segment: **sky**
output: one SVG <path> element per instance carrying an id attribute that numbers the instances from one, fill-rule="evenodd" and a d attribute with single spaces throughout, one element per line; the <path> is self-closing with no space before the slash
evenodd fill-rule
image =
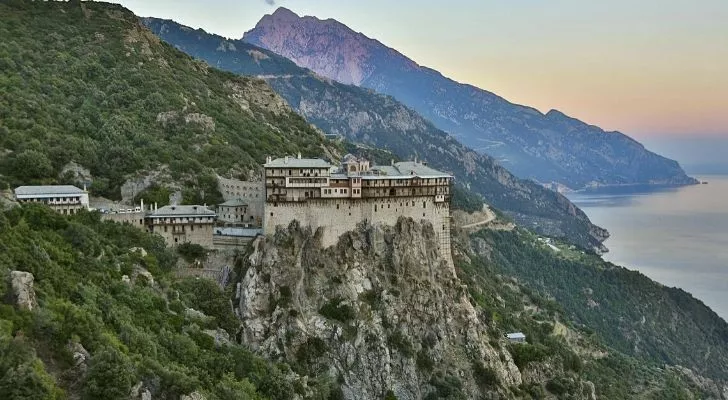
<path id="1" fill-rule="evenodd" d="M 609 130 L 618 130 L 640 139 L 679 138 L 689 137 L 728 138 L 728 0 L 620 0 L 600 1 L 566 0 L 463 0 L 456 1 L 396 0 L 122 0 L 117 1 L 141 16 L 165 18 L 231 38 L 241 38 L 244 32 L 253 28 L 263 15 L 282 5 L 299 14 L 335 19 L 399 51 L 420 64 L 437 70 L 450 78 L 491 91 L 513 102 L 535 107 L 543 112 L 554 109 Z"/>

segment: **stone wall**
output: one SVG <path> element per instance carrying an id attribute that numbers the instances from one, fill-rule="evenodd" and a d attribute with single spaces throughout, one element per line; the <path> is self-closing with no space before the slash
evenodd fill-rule
<path id="1" fill-rule="evenodd" d="M 245 181 L 218 177 L 218 188 L 225 201 L 237 199 L 242 200 L 248 204 L 246 212 L 242 217 L 246 222 L 251 221 L 251 215 L 254 221 L 260 224 L 263 218 L 264 209 L 265 189 L 263 182 Z"/>
<path id="2" fill-rule="evenodd" d="M 143 212 L 130 212 L 128 213 L 110 213 L 102 214 L 101 217 L 102 220 L 107 220 L 119 223 L 125 223 L 130 224 L 142 230 L 146 230 L 146 227 L 144 223 L 145 213 Z"/>
<path id="3" fill-rule="evenodd" d="M 265 235 L 273 234 L 278 226 L 287 227 L 291 221 L 296 220 L 303 226 L 309 226 L 314 230 L 322 228 L 322 246 L 327 247 L 335 245 L 342 234 L 355 229 L 358 223 L 365 221 L 373 225 L 394 225 L 401 216 L 411 218 L 416 221 L 427 220 L 432 224 L 438 239 L 443 257 L 451 263 L 450 246 L 450 212 L 448 203 L 435 203 L 433 197 L 429 196 L 380 199 L 327 199 L 323 200 L 313 199 L 303 202 L 271 203 L 265 203 L 264 230 Z"/>
<path id="4" fill-rule="evenodd" d="M 158 234 L 164 238 L 167 245 L 171 247 L 179 245 L 187 242 L 200 245 L 207 248 L 213 248 L 213 224 L 175 224 L 173 225 L 155 225 L 153 231 L 154 233 Z M 167 228 L 165 232 L 165 227 Z"/>

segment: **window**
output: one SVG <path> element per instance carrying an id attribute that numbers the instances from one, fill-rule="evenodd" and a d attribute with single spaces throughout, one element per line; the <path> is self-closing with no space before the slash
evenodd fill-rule
<path id="1" fill-rule="evenodd" d="M 168 227 L 166 226 L 164 226 L 164 231 L 165 233 L 168 232 Z"/>

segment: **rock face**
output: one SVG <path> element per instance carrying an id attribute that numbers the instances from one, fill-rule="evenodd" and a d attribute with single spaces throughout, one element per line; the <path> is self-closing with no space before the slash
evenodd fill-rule
<path id="1" fill-rule="evenodd" d="M 12 290 L 15 302 L 16 305 L 21 309 L 25 309 L 31 311 L 37 307 L 37 302 L 34 287 L 34 277 L 31 273 L 22 271 L 11 271 L 10 277 Z"/>
<path id="2" fill-rule="evenodd" d="M 502 341 L 486 334 L 487 326 L 479 320 L 455 271 L 440 255 L 436 236 L 431 225 L 400 218 L 395 227 L 363 225 L 342 236 L 337 246 L 322 250 L 318 235 L 293 223 L 286 229 L 280 229 L 274 237 L 256 239 L 245 263 L 246 270 L 238 286 L 236 311 L 242 322 L 242 341 L 267 357 L 287 361 L 303 372 L 326 372 L 342 383 L 342 390 L 346 399 L 382 399 L 390 389 L 399 399 L 419 399 L 434 391 L 438 381 L 458 380 L 469 399 L 488 393 L 497 396 L 505 388 L 520 385 L 521 377 Z M 477 368 L 492 377 L 493 386 L 479 386 L 472 373 Z"/>
<path id="3" fill-rule="evenodd" d="M 603 251 L 602 243 L 608 235 L 606 231 L 592 224 L 585 214 L 564 197 L 528 180 L 518 179 L 488 156 L 477 152 L 463 145 L 454 137 L 438 129 L 416 112 L 389 96 L 380 95 L 370 90 L 342 84 L 319 76 L 272 52 L 241 41 L 233 41 L 236 51 L 218 51 L 219 44 L 227 39 L 198 30 L 193 30 L 171 21 L 147 18 L 143 21 L 151 30 L 176 47 L 219 68 L 243 75 L 263 76 L 278 94 L 309 121 L 330 134 L 346 138 L 353 142 L 388 150 L 401 159 L 411 159 L 415 157 L 428 161 L 435 168 L 453 173 L 458 183 L 481 195 L 491 205 L 507 213 L 519 224 L 535 230 L 541 234 L 566 238 L 579 246 Z M 265 54 L 267 58 L 250 56 L 253 51 Z"/>
<path id="4" fill-rule="evenodd" d="M 697 182 L 685 174 L 678 163 L 648 151 L 638 142 L 619 132 L 607 132 L 553 110 L 544 114 L 533 108 L 514 104 L 490 92 L 446 78 L 435 70 L 420 66 L 395 50 L 352 30 L 335 20 L 320 20 L 314 17 L 300 17 L 287 9 L 279 8 L 274 14 L 264 16 L 254 29 L 245 34 L 244 40 L 289 58 L 299 65 L 326 77 L 344 83 L 369 88 L 394 97 L 432 122 L 439 128 L 454 135 L 467 146 L 492 156 L 516 175 L 545 183 L 556 183 L 575 189 L 598 185 L 658 184 L 689 184 Z"/>

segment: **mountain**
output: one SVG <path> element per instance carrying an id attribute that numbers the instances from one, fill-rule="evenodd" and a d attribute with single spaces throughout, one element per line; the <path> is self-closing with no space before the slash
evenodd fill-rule
<path id="1" fill-rule="evenodd" d="M 231 252 L 166 247 L 161 237 L 127 225 L 102 220 L 98 211 L 63 216 L 40 204 L 17 204 L 4 186 L 0 190 L 0 393 L 3 400 L 40 399 L 184 400 L 265 399 L 364 399 L 575 398 L 726 398 L 724 383 L 686 368 L 631 356 L 608 346 L 545 295 L 504 274 L 509 265 L 491 254 L 519 257 L 518 249 L 534 241 L 530 233 L 494 245 L 454 229 L 454 265 L 443 259 L 431 225 L 404 218 L 387 227 L 362 225 L 344 235 L 336 246 L 322 248 L 315 232 L 295 224 Z M 74 159 L 96 172 L 93 181 L 117 182 L 166 162 L 172 179 L 200 178 L 199 168 L 214 173 L 218 163 L 237 171 L 255 163 L 256 152 L 269 146 L 321 155 L 344 148 L 330 143 L 288 108 L 263 82 L 219 72 L 155 40 L 132 13 L 117 5 L 94 2 L 33 2 L 1 0 L 0 83 L 13 94 L 2 98 L 2 127 L 3 180 L 24 180 L 22 165 L 37 182 L 60 180 L 54 166 L 65 165 L 65 150 L 82 151 L 91 159 Z M 706 346 L 721 346 L 712 332 L 721 332 L 701 305 L 688 296 L 677 296 L 674 318 L 654 326 L 656 338 L 674 334 L 670 350 L 690 341 L 700 357 Z M 108 144 L 143 157 L 142 166 L 120 164 L 120 159 L 101 160 Z M 537 246 L 525 260 L 551 271 L 559 265 Z M 230 272 L 228 281 L 184 276 L 201 272 L 200 265 Z M 96 105 L 85 131 L 79 123 L 74 101 Z M 662 305 L 650 289 L 640 309 L 647 313 Z M 178 115 L 158 113 L 166 101 L 183 103 Z M 524 331 L 527 343 L 508 343 L 505 332 Z M 127 120 L 135 130 L 114 130 L 114 123 Z M 594 296 L 621 295 L 595 286 Z M 708 362 L 721 358 L 722 349 L 715 349 Z M 614 298 L 598 298 L 606 309 Z M 94 129 L 98 120 L 107 121 L 97 133 Z M 617 277 L 617 285 L 631 285 L 630 281 Z M 115 167 L 121 170 L 117 175 L 104 174 Z M 234 91 L 230 86 L 241 85 L 247 90 Z M 723 374 L 721 365 L 712 374 Z"/>
<path id="2" fill-rule="evenodd" d="M 371 90 L 343 84 L 319 76 L 274 53 L 239 40 L 230 40 L 166 20 L 145 18 L 144 23 L 164 40 L 181 50 L 208 63 L 212 66 L 243 75 L 256 75 L 264 78 L 289 104 L 309 121 L 330 134 L 344 137 L 353 142 L 388 150 L 401 159 L 419 158 L 430 162 L 433 166 L 454 173 L 458 183 L 479 194 L 490 204 L 506 213 L 519 223 L 547 235 L 566 238 L 584 248 L 603 250 L 601 243 L 609 235 L 606 231 L 592 224 L 583 212 L 558 193 L 545 189 L 531 181 L 518 179 L 488 156 L 471 150 L 392 97 L 375 93 Z"/>
<path id="3" fill-rule="evenodd" d="M 544 114 L 532 108 L 511 103 L 494 94 L 476 87 L 456 82 L 431 69 L 420 66 L 400 53 L 332 19 L 322 20 L 310 16 L 300 17 L 288 9 L 280 8 L 271 15 L 264 16 L 254 28 L 245 34 L 243 40 L 277 53 L 321 75 L 343 83 L 369 88 L 392 96 L 417 112 L 443 130 L 455 136 L 467 146 L 490 155 L 519 177 L 531 179 L 541 183 L 558 183 L 575 190 L 596 185 L 663 184 L 691 184 L 696 182 L 685 174 L 678 163 L 648 151 L 638 142 L 619 132 L 607 132 L 553 110 Z"/>
<path id="4" fill-rule="evenodd" d="M 332 143 L 295 112 L 262 80 L 238 76 L 211 68 L 163 42 L 140 23 L 136 16 L 119 6 L 101 5 L 91 2 L 49 2 L 42 6 L 31 2 L 0 2 L 0 33 L 3 39 L 0 43 L 0 156 L 0 187 L 37 183 L 89 183 L 92 194 L 121 200 L 124 184 L 141 176 L 176 182 L 188 200 L 211 203 L 219 196 L 215 174 L 245 175 L 258 168 L 268 154 L 294 154 L 299 151 L 310 156 L 319 156 L 338 151 L 338 145 Z M 87 171 L 81 182 L 68 166 Z"/>

